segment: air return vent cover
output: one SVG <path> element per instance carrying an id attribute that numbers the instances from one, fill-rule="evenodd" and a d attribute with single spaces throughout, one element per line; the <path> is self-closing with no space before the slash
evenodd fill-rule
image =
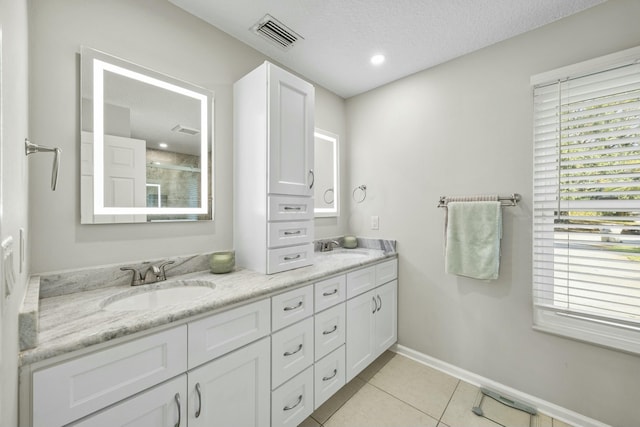
<path id="1" fill-rule="evenodd" d="M 302 37 L 271 16 L 267 14 L 257 23 L 251 28 L 252 31 L 279 47 L 285 50 L 290 49 L 298 40 L 303 39 Z"/>

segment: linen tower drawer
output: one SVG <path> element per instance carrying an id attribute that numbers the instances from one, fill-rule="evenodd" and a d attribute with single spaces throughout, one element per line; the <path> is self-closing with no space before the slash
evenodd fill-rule
<path id="1" fill-rule="evenodd" d="M 276 249 L 269 249 L 267 252 L 267 274 L 271 274 L 306 266 L 313 264 L 314 250 L 312 243 Z"/>
<path id="2" fill-rule="evenodd" d="M 273 248 L 296 245 L 308 243 L 312 243 L 314 232 L 314 226 L 312 221 L 288 221 L 284 222 L 269 222 L 267 226 L 268 228 L 268 247 Z"/>
<path id="3" fill-rule="evenodd" d="M 276 196 L 270 195 L 268 198 L 268 221 L 288 221 L 311 220 L 313 219 L 314 211 L 314 206 L 313 199 L 309 197 L 281 196 Z"/>

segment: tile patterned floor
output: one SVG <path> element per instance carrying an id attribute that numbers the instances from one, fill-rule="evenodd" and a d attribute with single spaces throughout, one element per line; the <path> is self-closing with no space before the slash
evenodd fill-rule
<path id="1" fill-rule="evenodd" d="M 339 391 L 302 423 L 299 427 L 498 427 L 571 427 L 566 424 L 542 414 L 531 418 L 528 414 L 503 405 L 486 396 L 482 402 L 483 417 L 475 415 L 470 409 L 480 400 L 480 390 L 474 386 L 400 355 L 388 351 Z"/>

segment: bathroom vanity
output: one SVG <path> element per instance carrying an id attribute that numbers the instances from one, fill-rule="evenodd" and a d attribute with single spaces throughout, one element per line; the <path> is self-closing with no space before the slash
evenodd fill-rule
<path id="1" fill-rule="evenodd" d="M 20 384 L 20 425 L 47 426 L 63 425 L 86 426 L 122 425 L 151 426 L 296 426 L 397 340 L 397 256 L 394 250 L 360 249 L 317 253 L 315 265 L 269 276 L 242 269 L 224 276 L 201 272 L 171 277 L 150 292 L 189 287 L 203 288 L 203 294 L 196 298 L 144 309 L 123 309 L 117 302 L 141 294 L 127 286 L 112 286 L 40 299 L 39 346 L 21 353 Z"/>

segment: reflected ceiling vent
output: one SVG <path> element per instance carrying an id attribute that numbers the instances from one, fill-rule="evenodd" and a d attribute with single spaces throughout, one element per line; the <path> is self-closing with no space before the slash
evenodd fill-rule
<path id="1" fill-rule="evenodd" d="M 271 16 L 267 14 L 257 23 L 250 30 L 274 44 L 284 50 L 290 49 L 299 39 L 305 39 L 293 31 Z"/>
<path id="2" fill-rule="evenodd" d="M 172 128 L 172 131 L 188 135 L 197 135 L 201 132 L 197 129 L 187 127 L 179 124 Z"/>

